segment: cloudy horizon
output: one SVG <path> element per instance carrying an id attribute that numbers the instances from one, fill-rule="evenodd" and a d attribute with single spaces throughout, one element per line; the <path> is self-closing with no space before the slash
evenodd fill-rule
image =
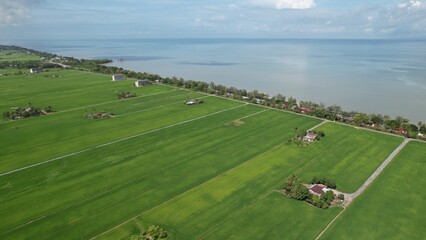
<path id="1" fill-rule="evenodd" d="M 104 0 L 75 1 L 55 0 L 0 0 L 0 40 L 22 39 L 42 39 L 49 38 L 56 39 L 69 38 L 74 39 L 97 38 L 145 38 L 178 37 L 235 37 L 296 38 L 426 38 L 426 4 L 421 0 L 373 0 L 369 1 L 307 0 L 218 0 L 214 1 L 152 0 L 141 1 L 131 0 L 120 1 Z"/>

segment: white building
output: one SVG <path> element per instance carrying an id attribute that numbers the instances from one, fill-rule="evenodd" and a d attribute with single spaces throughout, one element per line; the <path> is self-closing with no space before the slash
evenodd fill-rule
<path id="1" fill-rule="evenodd" d="M 124 79 L 126 79 L 125 75 L 121 74 L 114 74 L 116 75 L 112 75 L 112 81 L 126 80 Z"/>
<path id="2" fill-rule="evenodd" d="M 146 79 L 142 80 L 137 80 L 135 81 L 135 85 L 136 87 L 140 87 L 151 84 L 151 81 Z"/>
<path id="3" fill-rule="evenodd" d="M 36 67 L 38 68 L 30 68 L 30 73 L 35 74 L 33 73 L 38 73 L 42 72 L 42 68 Z"/>

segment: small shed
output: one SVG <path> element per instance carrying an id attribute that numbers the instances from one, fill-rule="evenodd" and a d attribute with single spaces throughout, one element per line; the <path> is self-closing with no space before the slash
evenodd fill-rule
<path id="1" fill-rule="evenodd" d="M 151 81 L 147 79 L 142 79 L 144 80 L 137 80 L 135 81 L 135 85 L 136 87 L 140 87 L 145 86 L 151 84 Z"/>
<path id="2" fill-rule="evenodd" d="M 42 68 L 36 67 L 38 68 L 30 68 L 30 73 L 32 73 L 33 74 L 42 72 Z"/>
<path id="3" fill-rule="evenodd" d="M 112 81 L 116 81 L 125 80 L 126 78 L 126 76 L 122 74 L 116 74 L 112 75 Z"/>

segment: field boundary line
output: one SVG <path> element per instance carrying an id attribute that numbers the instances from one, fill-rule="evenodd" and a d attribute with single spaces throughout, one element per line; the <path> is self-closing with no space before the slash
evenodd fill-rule
<path id="1" fill-rule="evenodd" d="M 141 136 L 162 130 L 194 121 L 201 119 L 228 111 L 236 109 L 247 105 L 248 104 L 244 104 L 224 109 L 198 117 L 186 120 L 176 123 L 162 127 L 150 130 L 137 134 L 112 141 L 95 146 L 85 149 L 71 153 L 58 157 L 54 158 L 41 162 L 24 167 L 9 171 L 8 172 L 0 173 L 0 177 L 24 170 L 38 166 L 48 163 L 56 161 L 72 156 L 92 150 L 110 145 L 121 142 Z"/>
<path id="2" fill-rule="evenodd" d="M 328 229 L 340 216 L 346 209 L 345 207 L 340 213 L 333 218 L 330 222 L 320 233 L 315 239 L 315 240 L 319 240 L 320 238 Z"/>

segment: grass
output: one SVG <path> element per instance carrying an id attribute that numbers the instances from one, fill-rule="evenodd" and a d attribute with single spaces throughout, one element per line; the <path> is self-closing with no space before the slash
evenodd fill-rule
<path id="1" fill-rule="evenodd" d="M 381 155 L 389 155 L 393 148 L 388 146 L 397 145 L 403 140 L 398 138 L 339 125 L 333 123 L 329 123 L 322 126 L 322 130 L 326 130 L 330 136 L 306 147 L 298 146 L 294 144 L 282 143 L 266 152 L 256 156 L 228 172 L 221 175 L 145 213 L 121 227 L 106 234 L 104 239 L 114 239 L 127 238 L 131 235 L 138 233 L 137 224 L 145 223 L 161 225 L 172 231 L 176 239 L 196 239 L 200 238 L 215 239 L 245 239 L 249 238 L 264 239 L 269 237 L 265 234 L 271 234 L 270 239 L 308 239 L 316 237 L 328 223 L 341 209 L 320 210 L 303 203 L 287 199 L 282 195 L 275 192 L 286 178 L 292 174 L 303 174 L 317 169 L 317 165 L 324 161 L 323 156 L 328 156 L 329 165 L 336 164 L 343 161 L 338 157 L 333 157 L 336 152 L 344 152 L 348 149 L 352 149 L 353 145 L 380 138 L 379 148 L 389 149 L 389 153 Z M 369 158 L 359 158 L 353 154 L 343 160 L 347 162 L 356 162 L 371 173 L 375 168 L 376 164 L 369 164 L 369 162 L 379 163 L 383 160 L 380 155 L 373 161 Z M 361 185 L 366 179 L 356 171 L 351 171 L 344 176 L 352 179 L 356 186 Z M 377 155 L 376 149 L 371 147 L 366 149 Z M 330 128 L 343 133 L 334 135 Z M 305 228 L 296 228 L 301 225 L 310 227 L 308 232 Z M 346 136 L 351 135 L 356 136 L 355 140 Z M 251 123 L 247 121 L 241 128 Z"/>
<path id="2" fill-rule="evenodd" d="M 4 51 L 0 51 L 0 62 L 3 61 L 25 61 L 36 60 L 40 60 L 40 57 L 36 55 L 17 51 L 3 50 Z"/>
<path id="3" fill-rule="evenodd" d="M 109 76 L 69 70 L 64 70 L 28 76 L 9 76 L 0 78 L 1 93 L 0 104 L 2 111 L 31 102 L 35 106 L 52 105 L 57 112 L 44 116 L 16 121 L 3 120 L 0 124 L 0 174 L 53 159 L 57 160 L 0 177 L 0 239 L 57 238 L 62 239 L 89 238 L 102 234 L 99 238 L 113 239 L 128 238 L 150 224 L 158 224 L 170 231 L 173 238 L 183 239 L 204 238 L 216 239 L 221 238 L 245 239 L 256 234 L 254 238 L 304 239 L 316 236 L 341 209 L 320 210 L 303 203 L 288 199 L 275 191 L 289 175 L 296 174 L 306 180 L 317 175 L 334 179 L 341 190 L 351 191 L 361 185 L 382 161 L 383 161 L 403 139 L 330 123 L 324 124 L 319 128 L 327 134 L 322 140 L 308 146 L 298 146 L 288 142 L 296 128 L 309 129 L 322 121 L 280 111 L 159 85 L 140 88 L 131 87 L 132 81 L 112 82 Z M 97 120 L 83 118 L 84 112 L 94 107 L 99 111 L 113 112 L 116 117 Z M 125 100 L 116 100 L 116 92 L 135 91 L 139 97 Z M 187 106 L 182 102 L 191 98 L 202 98 L 205 103 L 197 106 Z M 245 123 L 233 128 L 228 123 Z"/>
<path id="4" fill-rule="evenodd" d="M 424 230 L 424 224 L 426 221 L 426 209 L 424 205 L 426 195 L 422 188 L 426 183 L 424 176 L 426 169 L 426 148 L 424 143 L 416 142 L 410 142 L 400 153 L 387 167 L 371 186 L 357 199 L 353 203 L 340 217 L 324 235 L 321 239 L 426 239 L 426 233 Z"/>
<path id="5" fill-rule="evenodd" d="M 310 151 L 316 152 L 321 151 L 324 153 L 315 153 L 315 160 L 298 174 L 305 182 L 309 182 L 313 177 L 324 177 L 336 181 L 338 190 L 350 193 L 356 191 L 362 184 L 379 166 L 390 154 L 392 151 L 402 143 L 403 139 L 399 137 L 392 137 L 374 132 L 362 130 L 357 132 L 353 127 L 331 123 L 326 123 L 317 129 L 326 133 L 326 137 L 314 144 Z"/>

